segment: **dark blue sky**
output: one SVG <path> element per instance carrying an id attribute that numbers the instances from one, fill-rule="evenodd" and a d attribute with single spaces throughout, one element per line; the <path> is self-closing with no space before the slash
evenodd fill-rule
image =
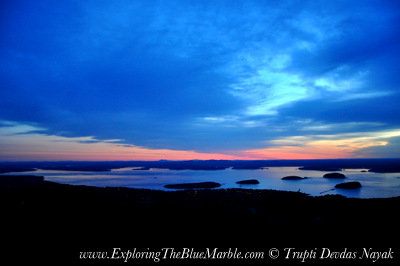
<path id="1" fill-rule="evenodd" d="M 103 1 L 12 1 L 0 2 L 0 138 L 0 145 L 11 141 L 11 135 L 24 133 L 34 143 L 36 137 L 61 137 L 75 142 L 76 138 L 91 137 L 90 142 L 111 142 L 134 147 L 225 154 L 258 158 L 383 157 L 400 157 L 400 144 L 400 5 L 399 1 Z M 335 152 L 314 155 L 320 149 L 328 149 L 332 146 Z M 30 130 L 9 130 L 14 126 Z M 1 158 L 8 159 L 4 151 Z"/>

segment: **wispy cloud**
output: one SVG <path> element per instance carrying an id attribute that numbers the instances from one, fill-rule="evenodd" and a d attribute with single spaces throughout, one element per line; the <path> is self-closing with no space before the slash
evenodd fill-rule
<path id="1" fill-rule="evenodd" d="M 55 161 L 64 160 L 86 160 L 90 161 L 113 160 L 158 160 L 163 159 L 176 160 L 199 159 L 237 159 L 242 158 L 234 155 L 219 153 L 204 153 L 193 151 L 176 150 L 166 149 L 153 149 L 127 144 L 118 143 L 122 140 L 98 140 L 91 136 L 85 137 L 67 137 L 35 133 L 31 130 L 35 127 L 18 124 L 14 124 L 7 127 L 0 127 L 0 160 L 11 161 L 34 161 L 51 160 Z"/>
<path id="2" fill-rule="evenodd" d="M 359 132 L 330 135 L 322 135 L 292 136 L 284 138 L 272 140 L 267 143 L 266 148 L 262 149 L 247 150 L 246 153 L 256 156 L 262 157 L 263 156 L 270 158 L 279 158 L 280 155 L 283 158 L 313 159 L 334 158 L 344 158 L 365 157 L 366 153 L 370 157 L 376 157 L 371 153 L 366 152 L 368 148 L 386 146 L 394 139 L 398 139 L 400 136 L 400 129 L 393 130 L 372 132 Z"/>

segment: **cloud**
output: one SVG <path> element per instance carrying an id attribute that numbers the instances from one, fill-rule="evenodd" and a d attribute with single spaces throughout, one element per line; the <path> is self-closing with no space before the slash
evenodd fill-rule
<path id="1" fill-rule="evenodd" d="M 399 158 L 400 156 L 400 137 L 394 137 L 390 139 L 389 139 L 386 145 L 378 146 L 367 147 L 356 151 L 355 154 L 360 157 L 390 158 Z"/>
<path id="2" fill-rule="evenodd" d="M 194 151 L 159 149 L 150 149 L 134 145 L 120 144 L 118 140 L 98 140 L 91 136 L 83 137 L 66 137 L 33 132 L 34 127 L 15 123 L 6 127 L 0 127 L 0 160 L 11 161 L 34 161 L 51 160 L 55 161 L 66 160 L 108 161 L 113 160 L 158 160 L 167 158 L 171 160 L 204 159 L 239 159 L 240 157 L 234 155 L 217 153 L 202 153 Z M 37 127 L 36 131 L 41 130 Z"/>
<path id="3" fill-rule="evenodd" d="M 338 158 L 351 158 L 362 157 L 367 158 L 378 157 L 388 157 L 397 155 L 398 140 L 400 135 L 400 129 L 395 130 L 371 132 L 360 132 L 340 134 L 330 135 L 327 134 L 323 135 L 293 136 L 277 139 L 270 141 L 268 147 L 261 149 L 246 150 L 245 153 L 249 156 L 272 159 L 280 158 L 293 159 L 315 159 Z"/>
<path id="4" fill-rule="evenodd" d="M 336 1 L 332 2 L 298 1 L 218 1 L 185 2 L 177 1 L 117 1 L 109 2 L 87 1 L 80 2 L 62 1 L 25 2 L 3 1 L 2 6 L 0 37 L 0 92 L 7 97 L 0 97 L 0 120 L 40 128 L 43 135 L 73 138 L 92 137 L 81 141 L 87 144 L 117 139 L 122 144 L 153 149 L 182 150 L 204 152 L 232 152 L 261 149 L 277 140 L 290 137 L 315 135 L 319 132 L 341 136 L 345 133 L 396 129 L 400 115 L 398 65 L 400 50 L 397 45 L 400 36 L 398 8 L 393 1 Z"/>

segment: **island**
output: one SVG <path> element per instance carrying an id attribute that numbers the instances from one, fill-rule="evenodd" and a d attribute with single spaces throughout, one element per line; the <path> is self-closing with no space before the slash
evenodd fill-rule
<path id="1" fill-rule="evenodd" d="M 367 170 L 370 172 L 383 173 L 396 173 L 396 172 L 400 173 L 400 166 L 396 166 L 395 164 L 395 166 L 391 165 L 391 166 L 382 167 L 378 167 Z"/>
<path id="2" fill-rule="evenodd" d="M 250 179 L 248 180 L 243 180 L 235 182 L 238 184 L 259 184 L 260 182 L 258 180 L 254 179 Z"/>
<path id="3" fill-rule="evenodd" d="M 354 189 L 361 188 L 362 186 L 360 182 L 356 181 L 350 181 L 352 182 L 348 182 L 340 183 L 336 185 L 335 184 L 335 188 L 344 189 Z"/>
<path id="4" fill-rule="evenodd" d="M 164 186 L 165 188 L 176 189 L 190 189 L 209 188 L 213 188 L 220 187 L 221 185 L 221 184 L 214 182 L 201 182 L 197 183 L 191 183 L 173 184 L 169 184 Z"/>
<path id="5" fill-rule="evenodd" d="M 283 177 L 282 180 L 298 180 L 307 179 L 307 177 L 303 177 L 305 178 L 298 176 L 285 176 L 287 177 Z"/>
<path id="6" fill-rule="evenodd" d="M 345 177 L 345 175 L 340 173 L 328 173 L 323 175 L 324 178 L 335 179 L 344 179 Z"/>

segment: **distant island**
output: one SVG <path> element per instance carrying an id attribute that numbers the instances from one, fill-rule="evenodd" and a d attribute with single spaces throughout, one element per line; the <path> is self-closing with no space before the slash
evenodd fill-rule
<path id="1" fill-rule="evenodd" d="M 200 182 L 198 183 L 189 183 L 173 184 L 169 184 L 164 186 L 165 188 L 176 189 L 190 189 L 209 188 L 216 188 L 221 186 L 221 184 L 214 182 Z"/>
<path id="2" fill-rule="evenodd" d="M 369 172 L 384 173 L 391 173 L 400 172 L 400 165 L 388 165 L 390 166 L 380 167 L 376 167 L 368 170 Z"/>
<path id="3" fill-rule="evenodd" d="M 250 185 L 259 184 L 260 182 L 258 180 L 254 179 L 249 179 L 247 180 L 243 180 L 235 182 L 238 184 Z"/>
<path id="4" fill-rule="evenodd" d="M 335 172 L 333 173 L 327 173 L 323 175 L 323 178 L 334 179 L 343 179 L 347 177 L 343 174 L 341 173 L 337 173 Z"/>
<path id="5" fill-rule="evenodd" d="M 285 180 L 298 180 L 307 179 L 307 177 L 293 176 L 286 176 L 280 179 Z"/>

